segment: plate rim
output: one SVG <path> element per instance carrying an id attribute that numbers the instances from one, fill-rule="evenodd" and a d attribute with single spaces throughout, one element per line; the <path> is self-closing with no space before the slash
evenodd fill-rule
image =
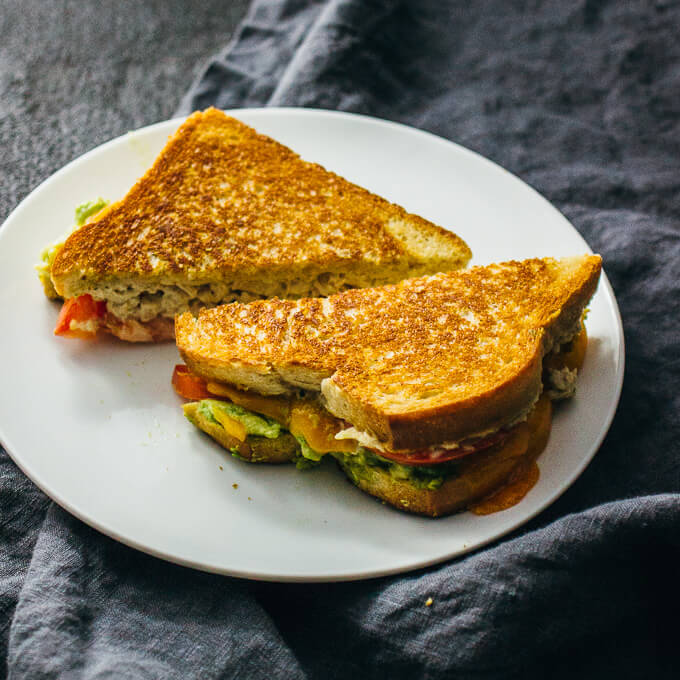
<path id="1" fill-rule="evenodd" d="M 273 572 L 226 568 L 217 564 L 193 560 L 151 547 L 132 538 L 123 535 L 105 523 L 92 518 L 76 504 L 71 503 L 42 479 L 14 452 L 15 448 L 8 439 L 0 421 L 0 442 L 11 459 L 28 479 L 65 511 L 109 538 L 144 553 L 171 563 L 205 572 L 258 581 L 300 583 L 344 582 L 369 579 L 415 571 L 475 552 L 519 529 L 559 499 L 572 485 L 594 458 L 609 430 L 619 405 L 625 371 L 625 339 L 620 309 L 604 267 L 600 279 L 601 292 L 615 320 L 616 360 L 614 392 L 589 455 L 585 456 L 561 482 L 558 488 L 518 521 L 486 538 L 474 543 L 474 547 L 451 550 L 443 554 L 421 560 L 412 560 L 405 564 L 401 562 L 389 568 L 375 568 L 333 575 L 286 574 L 282 576 Z M 357 113 L 314 108 L 294 107 L 256 107 L 223 110 L 226 114 L 237 116 L 241 113 L 263 115 L 327 116 L 337 118 L 360 119 L 372 125 L 383 126 L 418 137 L 425 135 L 438 145 L 454 147 L 465 155 L 469 155 L 509 177 L 549 207 L 560 220 L 582 243 L 588 253 L 594 252 L 580 233 L 559 209 L 527 182 L 494 161 L 467 147 L 433 133 L 402 123 Z M 20 217 L 27 204 L 35 200 L 34 194 L 74 168 L 137 133 L 152 133 L 165 127 L 172 133 L 173 126 L 178 127 L 188 116 L 180 116 L 148 125 L 115 137 L 91 149 L 70 161 L 35 186 L 8 215 L 0 227 L 0 250 L 6 226 Z"/>

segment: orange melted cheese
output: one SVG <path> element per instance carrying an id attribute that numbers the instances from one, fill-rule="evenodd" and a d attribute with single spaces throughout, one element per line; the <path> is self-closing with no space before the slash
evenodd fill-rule
<path id="1" fill-rule="evenodd" d="M 527 420 L 530 436 L 528 449 L 521 462 L 511 474 L 506 485 L 489 496 L 468 509 L 475 514 L 484 515 L 508 509 L 520 502 L 539 480 L 540 472 L 536 460 L 547 445 L 550 434 L 552 417 L 552 403 L 547 396 L 542 395 L 529 415 Z M 581 368 L 584 362 L 588 339 L 584 325 L 569 345 L 567 350 L 549 355 L 545 358 L 544 367 L 557 370 L 568 368 L 572 370 Z"/>
<path id="2" fill-rule="evenodd" d="M 356 441 L 347 439 L 339 440 L 335 439 L 335 435 L 344 428 L 341 421 L 331 415 L 316 402 L 308 400 L 296 400 L 291 407 L 290 430 L 294 436 L 302 436 L 313 450 L 319 453 L 338 452 L 355 452 L 357 445 Z"/>
<path id="3" fill-rule="evenodd" d="M 209 382 L 206 389 L 212 394 L 219 396 L 226 397 L 236 404 L 245 408 L 272 418 L 286 427 L 289 423 L 291 406 L 290 400 L 284 397 L 269 397 L 239 390 L 231 386 L 225 384 Z"/>
<path id="4" fill-rule="evenodd" d="M 303 437 L 310 447 L 319 453 L 338 452 L 355 452 L 358 443 L 353 440 L 336 440 L 335 435 L 344 428 L 342 421 L 334 417 L 314 400 L 266 396 L 242 391 L 225 384 L 209 382 L 206 389 L 212 394 L 230 399 L 235 404 L 272 418 L 289 429 L 293 435 Z M 242 439 L 225 426 L 228 432 L 242 441 L 246 438 Z"/>
<path id="5" fill-rule="evenodd" d="M 537 482 L 540 474 L 538 466 L 534 460 L 528 463 L 521 463 L 513 472 L 507 484 L 490 496 L 469 508 L 472 513 L 478 515 L 486 515 L 505 510 L 520 502 Z"/>
<path id="6" fill-rule="evenodd" d="M 222 426 L 227 433 L 241 442 L 246 441 L 247 433 L 245 426 L 238 421 L 221 412 L 219 409 L 213 409 L 213 415 L 215 418 Z"/>
<path id="7" fill-rule="evenodd" d="M 519 503 L 535 485 L 539 478 L 540 474 L 536 459 L 545 448 L 550 435 L 552 415 L 552 403 L 548 397 L 544 395 L 539 398 L 534 408 L 530 413 L 527 420 L 529 435 L 528 447 L 519 465 L 514 469 L 505 485 L 483 500 L 473 505 L 469 509 L 473 514 L 484 515 L 505 510 Z"/>

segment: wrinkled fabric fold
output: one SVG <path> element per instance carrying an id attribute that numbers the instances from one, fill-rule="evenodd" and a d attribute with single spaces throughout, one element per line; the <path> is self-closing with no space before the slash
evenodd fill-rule
<path id="1" fill-rule="evenodd" d="M 231 42 L 207 63 L 179 105 L 178 116 L 204 107 L 302 106 L 358 112 L 409 124 L 441 135 L 489 157 L 533 185 L 565 214 L 603 260 L 621 309 L 626 339 L 626 376 L 619 410 L 598 454 L 579 479 L 558 501 L 514 534 L 468 556 L 421 571 L 363 582 L 320 585 L 254 583 L 190 571 L 133 551 L 95 532 L 48 501 L 0 450 L 0 616 L 0 637 L 7 648 L 7 673 L 12 679 L 71 678 L 525 678 L 678 677 L 675 613 L 680 600 L 676 574 L 680 548 L 680 396 L 680 207 L 680 96 L 680 5 L 670 2 L 545 1 L 521 4 L 490 0 L 473 3 L 433 0 L 255 0 Z"/>
<path id="2" fill-rule="evenodd" d="M 295 631 L 290 641 L 314 677 L 344 678 L 363 673 L 368 677 L 485 678 L 508 677 L 608 677 L 612 669 L 620 669 L 625 677 L 644 677 L 650 668 L 673 669 L 673 631 L 665 626 L 678 604 L 677 589 L 668 587 L 674 579 L 673 561 L 680 553 L 680 541 L 676 532 L 680 500 L 678 495 L 662 495 L 606 504 L 562 519 L 454 563 L 403 576 L 360 584 L 325 586 L 299 586 L 283 591 L 276 586 L 266 586 L 281 628 Z M 341 637 L 345 630 L 346 647 L 340 653 L 316 651 L 324 639 Z M 300 629 L 300 617 L 291 610 L 293 601 L 310 613 Z M 330 619 L 319 626 L 317 615 L 328 610 Z M 654 564 L 655 578 L 650 578 L 650 564 Z M 611 658 L 614 649 L 621 659 Z"/>
<path id="3" fill-rule="evenodd" d="M 253 598 L 248 582 L 195 572 L 156 560 L 104 538 L 53 504 L 41 527 L 26 577 L 20 592 L 10 632 L 8 664 L 14 678 L 58 677 L 62 674 L 77 673 L 77 677 L 156 678 L 182 678 L 192 677 L 305 678 L 292 652 L 288 649 L 270 618 Z"/>

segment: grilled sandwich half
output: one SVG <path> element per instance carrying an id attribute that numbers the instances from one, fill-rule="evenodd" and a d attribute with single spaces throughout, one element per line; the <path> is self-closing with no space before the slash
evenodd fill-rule
<path id="1" fill-rule="evenodd" d="M 278 300 L 226 305 L 176 318 L 177 346 L 187 366 L 176 367 L 173 381 L 178 392 L 192 401 L 184 406 L 186 417 L 239 457 L 252 461 L 309 463 L 331 454 L 357 487 L 401 509 L 435 517 L 466 508 L 500 489 L 520 468 L 525 470 L 546 444 L 550 428 L 551 400 L 572 396 L 587 342 L 583 321 L 585 307 L 596 289 L 601 269 L 600 256 L 515 261 L 406 280 L 394 285 L 347 291 L 324 299 Z"/>
<path id="2" fill-rule="evenodd" d="M 65 335 L 93 335 L 100 327 L 128 341 L 157 341 L 173 337 L 175 314 L 234 301 L 246 302 L 276 296 L 289 299 L 326 295 L 346 289 L 395 282 L 407 277 L 465 267 L 471 251 L 458 236 L 298 156 L 295 152 L 214 108 L 192 114 L 168 142 L 153 165 L 122 200 L 95 214 L 63 242 L 46 251 L 41 275 L 47 296 L 66 300 L 56 332 Z"/>

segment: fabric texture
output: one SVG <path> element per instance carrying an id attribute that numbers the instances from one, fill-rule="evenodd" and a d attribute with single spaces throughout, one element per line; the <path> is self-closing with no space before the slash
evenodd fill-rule
<path id="1" fill-rule="evenodd" d="M 198 573 L 147 557 L 98 534 L 48 501 L 2 452 L 0 456 L 0 617 L 1 644 L 10 678 L 525 678 L 678 677 L 680 661 L 676 643 L 680 546 L 680 360 L 680 42 L 679 2 L 538 1 L 534 2 L 411 0 L 255 0 L 231 42 L 206 66 L 180 104 L 180 114 L 208 106 L 306 106 L 359 112 L 402 122 L 439 134 L 485 155 L 525 180 L 557 206 L 602 257 L 621 309 L 626 339 L 626 373 L 620 407 L 600 451 L 576 483 L 550 508 L 509 537 L 471 555 L 421 571 L 363 582 L 321 585 L 256 583 Z"/>

